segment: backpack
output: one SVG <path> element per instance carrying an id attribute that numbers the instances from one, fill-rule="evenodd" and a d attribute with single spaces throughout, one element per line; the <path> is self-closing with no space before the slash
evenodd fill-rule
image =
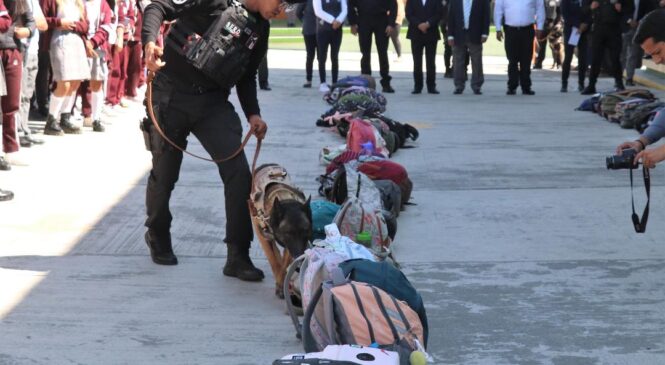
<path id="1" fill-rule="evenodd" d="M 387 225 L 381 209 L 370 209 L 361 200 L 354 196 L 350 196 L 345 202 L 340 209 L 335 217 L 334 222 L 339 228 L 342 235 L 348 237 L 355 238 L 358 233 L 363 232 L 367 232 L 371 235 L 370 250 L 378 257 L 383 258 L 391 256 L 391 252 L 389 248 L 391 243 Z"/>
<path id="2" fill-rule="evenodd" d="M 656 109 L 652 111 L 651 111 L 643 125 L 636 125 L 636 128 L 639 133 L 643 133 L 646 128 L 653 122 L 655 118 L 659 116 L 659 114 L 663 111 L 665 107 L 664 108 Z"/>
<path id="3" fill-rule="evenodd" d="M 382 289 L 367 283 L 345 280 L 340 270 L 333 272 L 333 280 L 323 283 L 316 292 L 305 311 L 302 328 L 303 345 L 306 352 L 320 351 L 328 345 L 339 344 L 354 344 L 364 346 L 376 344 L 380 347 L 399 352 L 403 364 L 408 364 L 409 353 L 420 348 L 424 341 L 424 330 L 418 314 L 405 302 L 397 299 Z M 313 323 L 317 323 L 322 330 L 317 336 L 313 335 L 311 328 Z"/>
<path id="4" fill-rule="evenodd" d="M 384 140 L 390 157 L 395 152 L 399 149 L 399 138 L 395 132 L 391 131 L 389 127 L 386 123 L 381 120 L 377 118 L 368 119 L 376 129 L 380 132 L 381 136 Z"/>
<path id="5" fill-rule="evenodd" d="M 426 347 L 428 339 L 428 323 L 425 306 L 422 297 L 412 285 L 403 272 L 386 261 L 378 262 L 360 259 L 351 259 L 340 263 L 339 266 L 344 273 L 345 277 L 351 280 L 370 284 L 379 288 L 385 291 L 399 300 L 405 301 L 418 315 L 423 328 L 423 335 L 424 339 L 423 346 Z"/>
<path id="6" fill-rule="evenodd" d="M 292 293 L 300 300 L 296 303 L 292 300 L 286 300 L 287 309 L 296 330 L 296 335 L 299 339 L 302 327 L 298 319 L 298 312 L 302 313 L 302 309 L 308 306 L 316 290 L 320 287 L 322 283 L 331 279 L 333 270 L 337 269 L 341 262 L 351 259 L 360 259 L 364 262 L 373 262 L 366 257 L 374 259 L 373 254 L 364 246 L 354 243 L 347 237 L 340 237 L 335 243 L 337 250 L 332 248 L 327 241 L 316 241 L 313 247 L 306 250 L 304 254 L 294 260 L 287 269 L 284 281 L 284 292 Z M 317 325 L 313 323 L 312 332 L 318 333 Z"/>
<path id="7" fill-rule="evenodd" d="M 610 122 L 619 123 L 621 126 L 621 128 L 632 129 L 636 126 L 632 125 L 628 126 L 627 122 L 624 122 L 624 118 L 626 113 L 630 114 L 630 111 L 634 109 L 643 104 L 649 103 L 651 101 L 649 100 L 637 98 L 625 100 L 616 105 L 614 109 L 614 115 L 610 118 Z"/>
<path id="8" fill-rule="evenodd" d="M 382 205 L 384 209 L 391 212 L 393 216 L 398 217 L 400 213 L 403 206 L 402 201 L 401 194 L 401 190 L 399 186 L 391 180 L 373 180 L 374 184 L 379 190 L 381 195 Z"/>
<path id="9" fill-rule="evenodd" d="M 362 152 L 365 148 L 364 146 L 370 142 L 373 147 L 371 154 L 378 153 L 387 158 L 390 152 L 386 148 L 386 142 L 381 136 L 379 131 L 368 121 L 356 118 L 350 121 L 350 127 L 346 138 L 347 140 L 347 149 L 356 152 Z"/>
<path id="10" fill-rule="evenodd" d="M 579 106 L 574 110 L 581 111 L 596 112 L 596 106 L 599 102 L 602 95 L 600 94 L 596 94 L 588 98 L 583 100 Z"/>
<path id="11" fill-rule="evenodd" d="M 657 111 L 665 107 L 665 103 L 658 101 L 654 101 L 641 104 L 632 109 L 626 111 L 621 121 L 621 128 L 634 128 L 641 132 L 645 127 L 647 122 L 654 111 Z"/>
<path id="12" fill-rule="evenodd" d="M 409 201 L 413 187 L 413 183 L 409 178 L 406 169 L 401 165 L 395 162 L 388 160 L 384 160 L 380 161 L 370 161 L 361 163 L 357 170 L 367 175 L 371 180 L 390 180 L 396 183 L 400 187 L 401 193 L 401 200 L 404 205 Z"/>
<path id="13" fill-rule="evenodd" d="M 325 234 L 324 227 L 329 224 L 332 223 L 335 216 L 340 209 L 340 205 L 324 200 L 315 200 L 310 202 L 310 207 L 312 214 L 312 230 L 314 239 L 321 239 L 325 238 Z"/>
<path id="14" fill-rule="evenodd" d="M 627 100 L 637 98 L 649 100 L 654 100 L 655 96 L 647 89 L 627 89 L 629 90 L 618 91 L 604 94 L 599 100 L 600 108 L 599 113 L 608 120 L 613 117 L 616 112 L 616 105 Z"/>
<path id="15" fill-rule="evenodd" d="M 385 116 L 379 113 L 370 114 L 366 113 L 366 116 L 379 119 L 388 125 L 389 129 L 396 134 L 397 138 L 397 146 L 400 148 L 407 148 L 405 144 L 409 138 L 414 141 L 418 140 L 419 134 L 418 130 L 414 127 L 408 124 L 403 124 Z"/>

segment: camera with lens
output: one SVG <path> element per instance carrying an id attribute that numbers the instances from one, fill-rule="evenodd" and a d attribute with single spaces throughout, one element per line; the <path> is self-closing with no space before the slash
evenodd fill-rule
<path id="1" fill-rule="evenodd" d="M 638 152 L 634 149 L 631 148 L 622 150 L 621 154 L 612 156 L 606 157 L 606 163 L 607 169 L 617 170 L 620 169 L 633 169 L 637 168 L 637 164 L 634 164 L 634 159 L 637 153 Z"/>

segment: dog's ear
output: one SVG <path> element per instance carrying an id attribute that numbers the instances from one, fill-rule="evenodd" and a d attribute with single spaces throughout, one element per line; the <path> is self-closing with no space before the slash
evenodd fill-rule
<path id="1" fill-rule="evenodd" d="M 275 197 L 272 208 L 270 220 L 273 225 L 277 225 L 280 220 L 281 222 L 281 220 L 283 216 L 283 209 L 280 201 L 279 198 Z"/>
<path id="2" fill-rule="evenodd" d="M 312 222 L 312 218 L 311 203 L 311 194 L 306 201 L 303 206 L 303 210 L 310 222 Z"/>

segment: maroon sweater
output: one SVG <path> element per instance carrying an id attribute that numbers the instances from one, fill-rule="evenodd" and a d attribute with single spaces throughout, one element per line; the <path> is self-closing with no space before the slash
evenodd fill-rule
<path id="1" fill-rule="evenodd" d="M 39 46 L 39 50 L 45 52 L 49 51 L 51 39 L 54 31 L 56 29 L 61 25 L 61 21 L 57 14 L 58 14 L 57 4 L 56 0 L 40 0 L 40 5 L 44 14 L 48 27 L 47 31 L 40 35 Z M 88 24 L 85 12 L 85 8 L 84 6 L 82 16 L 80 20 L 76 22 L 74 32 L 78 33 L 83 38 L 87 37 L 88 28 Z"/>

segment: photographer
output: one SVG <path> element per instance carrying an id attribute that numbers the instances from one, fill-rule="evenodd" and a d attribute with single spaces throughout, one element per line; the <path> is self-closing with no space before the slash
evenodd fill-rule
<path id="1" fill-rule="evenodd" d="M 152 83 L 152 97 L 149 104 L 166 136 L 177 144 L 178 149 L 166 141 L 148 119 L 142 123 L 148 149 L 152 152 L 152 169 L 149 176 L 146 195 L 147 217 L 145 224 L 148 229 L 145 236 L 154 263 L 165 265 L 177 265 L 177 259 L 173 252 L 170 231 L 172 218 L 169 206 L 171 193 L 177 180 L 188 135 L 193 133 L 213 159 L 220 160 L 238 154 L 225 162 L 216 162 L 224 187 L 226 222 L 227 261 L 223 270 L 223 274 L 247 281 L 261 281 L 264 273 L 254 266 L 249 255 L 253 232 L 247 202 L 251 187 L 251 174 L 245 154 L 240 150 L 242 130 L 240 119 L 228 99 L 230 88 L 235 87 L 243 110 L 253 134 L 260 140 L 266 135 L 267 126 L 261 115 L 257 99 L 256 80 L 257 70 L 268 49 L 269 19 L 276 16 L 289 4 L 299 0 L 242 0 L 241 4 L 227 0 L 155 0 L 145 8 L 142 36 L 147 67 L 156 74 Z M 155 45 L 162 22 L 176 20 L 165 40 L 164 48 Z M 219 53 L 210 43 L 225 50 Z"/>
<path id="2" fill-rule="evenodd" d="M 665 9 L 660 9 L 652 12 L 643 18 L 638 27 L 633 41 L 641 46 L 645 53 L 652 56 L 652 60 L 657 64 L 661 64 L 665 63 L 665 28 L 661 25 L 665 23 Z M 635 158 L 635 162 L 641 161 L 646 168 L 653 168 L 657 162 L 665 160 L 665 145 L 654 149 L 645 150 L 647 145 L 657 142 L 660 138 L 665 137 L 665 110 L 661 110 L 656 116 L 651 124 L 637 140 L 623 143 L 617 147 L 617 154 L 620 154 L 623 149 L 634 148 L 638 153 Z"/>

